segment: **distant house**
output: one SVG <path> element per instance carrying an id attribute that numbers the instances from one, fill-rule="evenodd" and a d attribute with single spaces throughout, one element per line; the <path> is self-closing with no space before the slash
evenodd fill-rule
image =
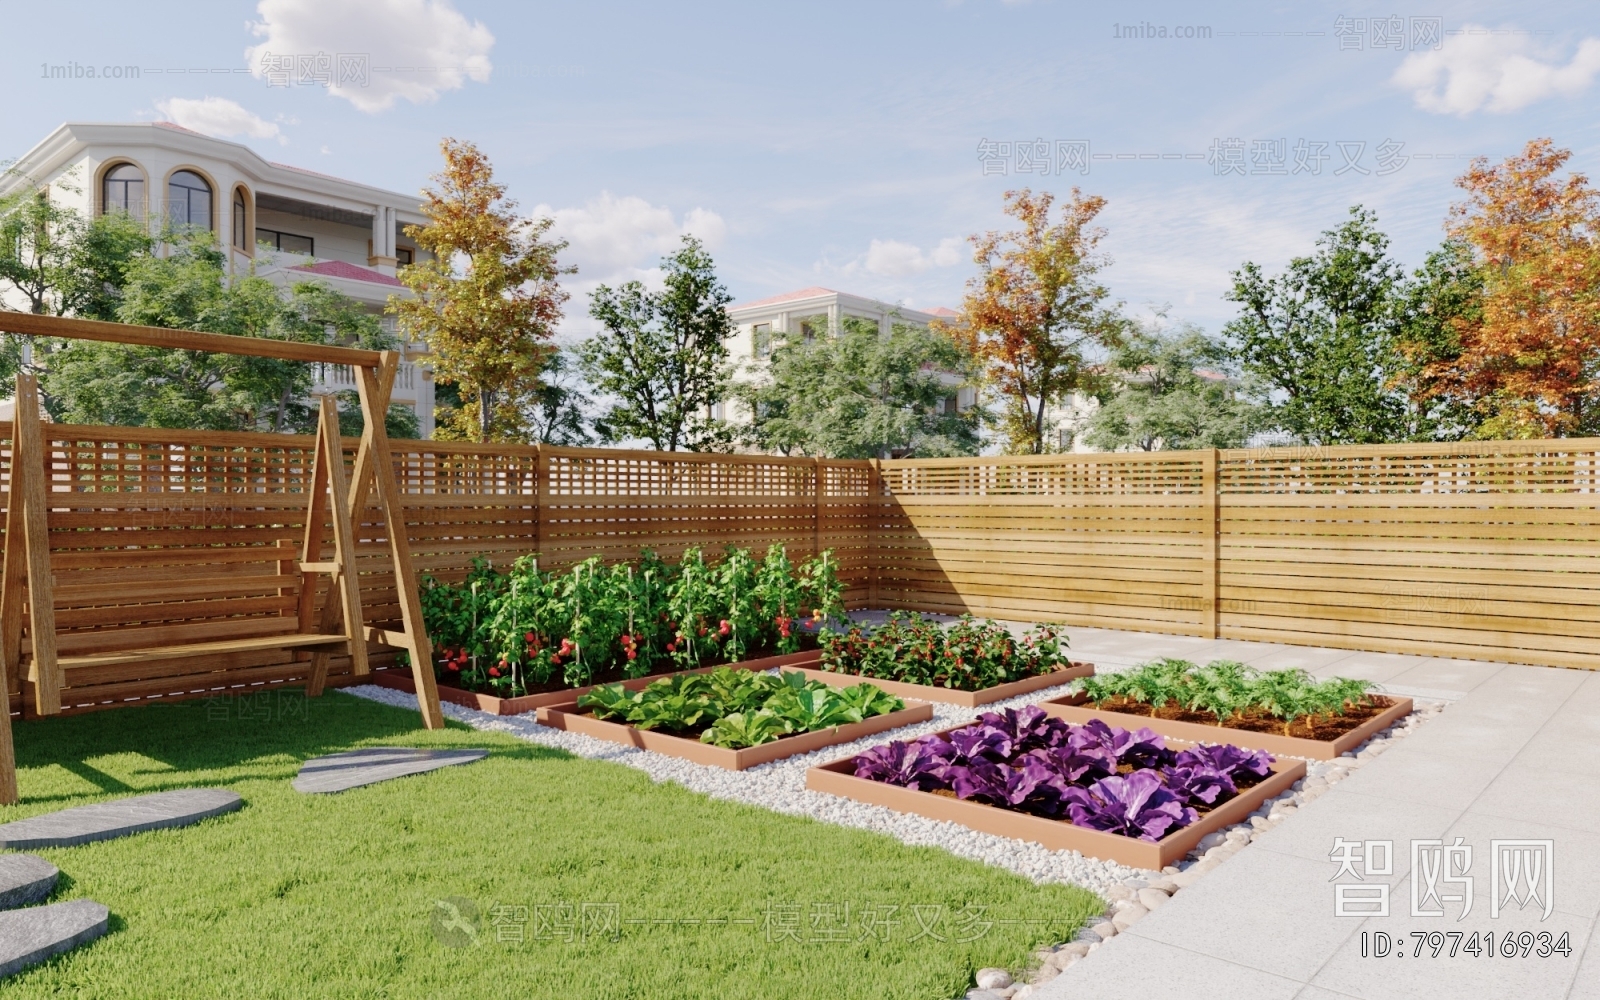
<path id="1" fill-rule="evenodd" d="M 0 198 L 24 187 L 42 188 L 55 203 L 74 208 L 85 217 L 118 210 L 147 221 L 155 234 L 165 222 L 211 230 L 228 252 L 229 267 L 235 274 L 252 271 L 286 288 L 300 281 L 320 281 L 380 314 L 391 294 L 410 295 L 396 277 L 397 269 L 425 254 L 402 233 L 404 226 L 424 223 L 417 197 L 266 160 L 244 145 L 206 136 L 167 122 L 151 123 L 68 123 L 59 127 L 0 176 Z M 434 430 L 434 390 L 431 373 L 423 361 L 426 345 L 411 343 L 401 347 L 405 358 L 397 374 L 391 401 L 414 409 L 424 438 Z M 354 389 L 352 373 L 330 365 L 319 371 L 315 394 Z"/>
<path id="2" fill-rule="evenodd" d="M 815 286 L 731 306 L 727 311 L 737 330 L 729 349 L 732 362 L 749 377 L 761 378 L 773 347 L 785 336 L 796 336 L 807 340 L 837 335 L 843 328 L 846 316 L 860 318 L 876 324 L 881 334 L 887 337 L 895 324 L 928 327 L 935 319 L 953 321 L 959 314 L 945 307 L 920 310 Z M 950 373 L 945 377 L 951 388 L 946 407 L 965 409 L 975 404 L 975 389 L 961 385 L 958 377 Z M 720 409 L 712 415 L 724 416 Z"/>

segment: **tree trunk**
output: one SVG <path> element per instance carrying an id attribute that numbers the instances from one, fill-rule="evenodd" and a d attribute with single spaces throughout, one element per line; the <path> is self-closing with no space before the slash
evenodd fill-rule
<path id="1" fill-rule="evenodd" d="M 491 422 L 491 408 L 492 392 L 486 388 L 480 388 L 479 393 L 479 399 L 480 443 L 487 443 L 489 439 Z"/>

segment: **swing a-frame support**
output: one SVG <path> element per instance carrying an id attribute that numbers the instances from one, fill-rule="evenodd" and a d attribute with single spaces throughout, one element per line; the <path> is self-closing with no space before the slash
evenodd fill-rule
<path id="1" fill-rule="evenodd" d="M 311 655 L 306 674 L 306 695 L 321 695 L 331 652 L 347 650 L 355 676 L 369 674 L 366 643 L 369 637 L 408 652 L 424 726 L 433 730 L 444 725 L 432 668 L 432 648 L 423 623 L 404 512 L 384 423 L 399 359 L 398 353 L 146 327 L 0 311 L 0 332 L 351 366 L 365 423 L 350 477 L 346 478 L 336 405 L 330 397 L 321 398 L 303 540 L 245 549 L 239 558 L 270 567 L 275 580 L 297 580 L 298 602 L 291 632 L 279 627 L 263 632 L 260 618 L 240 617 L 236 635 L 58 655 L 56 575 L 51 552 L 52 455 L 45 445 L 36 380 L 27 372 L 17 376 L 3 565 L 0 569 L 0 805 L 17 802 L 17 790 L 8 687 L 10 678 L 20 678 L 24 715 L 57 715 L 74 672 L 97 673 L 140 664 L 228 657 L 281 649 Z M 379 509 L 396 586 L 402 629 L 370 631 L 364 626 L 354 531 L 371 500 Z M 120 552 L 107 556 L 107 569 L 115 565 L 125 582 L 129 567 Z M 319 613 L 316 600 L 321 575 L 332 583 Z M 332 524 L 332 560 L 323 559 L 328 524 Z M 63 507 L 75 495 L 62 493 L 56 504 Z M 239 574 L 217 576 L 218 588 Z"/>

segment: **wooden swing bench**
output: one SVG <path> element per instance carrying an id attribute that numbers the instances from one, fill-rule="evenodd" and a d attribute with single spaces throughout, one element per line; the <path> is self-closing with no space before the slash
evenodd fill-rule
<path id="1" fill-rule="evenodd" d="M 354 370 L 365 424 L 348 482 L 335 401 L 323 396 L 302 515 L 278 503 L 256 516 L 305 521 L 301 539 L 217 544 L 205 533 L 152 530 L 153 519 L 172 510 L 192 520 L 220 501 L 249 509 L 252 494 L 197 491 L 96 492 L 92 474 L 80 492 L 74 482 L 71 442 L 48 449 L 40 422 L 37 381 L 25 372 L 17 378 L 0 590 L 0 804 L 17 801 L 8 687 L 20 690 L 24 718 L 106 707 L 152 698 L 196 697 L 289 680 L 304 680 L 308 697 L 322 694 L 332 654 L 346 653 L 354 676 L 368 675 L 367 641 L 374 640 L 409 652 L 424 725 L 443 727 L 410 554 L 406 526 L 383 423 L 399 357 L 392 353 L 0 312 L 0 331 L 346 365 Z M 402 631 L 367 629 L 363 618 L 354 526 L 372 496 L 380 509 L 400 604 Z M 320 609 L 317 602 L 323 575 L 331 582 Z M 325 557 L 325 531 L 332 525 L 331 558 Z M 84 516 L 94 517 L 93 530 L 84 530 Z"/>

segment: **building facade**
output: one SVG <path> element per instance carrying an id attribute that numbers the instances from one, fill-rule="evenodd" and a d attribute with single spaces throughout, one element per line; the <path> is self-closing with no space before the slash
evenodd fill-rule
<path id="1" fill-rule="evenodd" d="M 229 270 L 235 274 L 253 273 L 286 288 L 303 281 L 319 281 L 381 315 L 390 295 L 410 295 L 396 277 L 397 269 L 423 254 L 403 233 L 404 226 L 424 224 L 417 197 L 266 160 L 242 144 L 210 137 L 166 122 L 150 123 L 68 123 L 59 127 L 0 176 L 0 198 L 24 187 L 43 189 L 54 203 L 72 208 L 85 218 L 118 210 L 147 222 L 155 235 L 168 223 L 212 231 L 227 253 Z M 434 389 L 422 343 L 402 344 L 402 360 L 391 402 L 414 409 L 424 438 L 434 430 Z M 352 372 L 334 367 L 319 370 L 315 394 L 354 389 Z"/>
<path id="2" fill-rule="evenodd" d="M 794 334 L 807 340 L 839 334 L 849 316 L 875 323 L 883 337 L 889 335 L 895 323 L 926 327 L 936 320 L 954 320 L 958 315 L 952 310 L 940 307 L 924 311 L 816 286 L 732 306 L 727 311 L 736 331 L 730 344 L 730 358 L 741 378 L 761 380 L 773 347 L 782 338 Z M 961 379 L 952 373 L 944 376 L 952 391 L 945 405 L 965 409 L 976 403 L 975 389 L 961 384 Z M 747 415 L 716 412 L 712 415 L 741 419 Z"/>

